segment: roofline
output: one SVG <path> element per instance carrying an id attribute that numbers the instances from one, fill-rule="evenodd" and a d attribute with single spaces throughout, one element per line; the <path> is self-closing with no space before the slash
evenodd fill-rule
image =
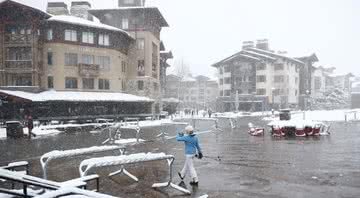
<path id="1" fill-rule="evenodd" d="M 120 8 L 104 9 L 91 9 L 88 11 L 92 14 L 94 14 L 93 12 L 109 11 L 107 12 L 115 11 L 122 11 L 135 10 L 139 10 L 144 9 L 142 10 L 150 11 L 155 10 L 158 14 L 160 17 L 162 21 L 160 24 L 161 27 L 169 27 L 169 25 L 168 23 L 160 11 L 157 7 L 124 7 Z"/>
<path id="2" fill-rule="evenodd" d="M 44 12 L 44 11 L 37 8 L 33 7 L 30 6 L 16 1 L 10 0 L 6 0 L 2 2 L 0 2 L 0 5 L 7 2 L 11 2 L 19 5 L 27 7 L 27 8 L 35 10 L 40 13 L 46 17 L 50 18 L 52 15 L 48 14 L 50 13 Z"/>
<path id="3" fill-rule="evenodd" d="M 55 20 L 48 20 L 52 18 L 50 17 L 47 21 L 46 19 L 46 23 L 50 23 L 53 22 L 58 23 L 69 24 L 84 27 L 92 28 L 96 29 L 109 31 L 114 32 L 120 33 L 124 35 L 133 40 L 135 40 L 136 39 L 132 36 L 127 31 L 123 30 L 117 28 L 119 30 L 113 30 L 100 27 L 97 27 L 89 25 L 76 23 L 73 23 L 69 21 L 58 20 L 54 19 Z M 111 27 L 116 28 L 116 27 L 111 26 L 103 23 L 99 23 L 102 25 L 106 25 Z M 77 16 L 65 15 L 66 16 L 72 17 L 76 17 Z M 56 16 L 60 16 L 62 15 L 58 15 Z M 79 18 L 78 16 L 77 18 Z M 92 22 L 91 20 L 90 22 Z"/>
<path id="4" fill-rule="evenodd" d="M 237 56 L 241 56 L 247 58 L 252 59 L 256 61 L 260 61 L 260 59 L 258 59 L 258 58 L 243 54 L 240 54 L 243 52 L 241 51 L 239 52 L 238 52 L 224 59 L 223 59 L 220 61 L 211 65 L 213 67 L 217 67 L 221 66 L 218 64 L 221 64 L 225 62 L 229 59 L 231 58 L 235 58 Z"/>
<path id="5" fill-rule="evenodd" d="M 267 54 L 271 56 L 275 56 L 277 57 L 284 58 L 297 63 L 303 65 L 305 65 L 305 63 L 301 61 L 294 58 L 293 58 L 286 56 L 274 53 L 269 51 L 263 50 L 256 48 L 246 48 L 252 50 L 256 52 Z"/>

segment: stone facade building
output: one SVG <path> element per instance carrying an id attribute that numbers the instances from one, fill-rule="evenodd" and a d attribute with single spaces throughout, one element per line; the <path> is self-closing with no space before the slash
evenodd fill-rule
<path id="1" fill-rule="evenodd" d="M 85 1 L 72 2 L 70 11 L 64 2 L 50 2 L 46 12 L 26 4 L 11 0 L 5 0 L 0 3 L 0 87 L 16 87 L 23 86 L 32 87 L 42 90 L 52 89 L 58 91 L 114 92 L 120 92 L 149 97 L 155 100 L 152 110 L 153 113 L 160 113 L 161 89 L 161 60 L 166 69 L 166 60 L 172 57 L 171 53 L 165 52 L 160 60 L 160 52 L 161 48 L 160 35 L 161 28 L 169 26 L 157 8 L 150 8 L 144 7 L 145 1 L 133 1 L 119 0 L 119 8 L 96 10 L 91 8 L 91 4 Z M 132 2 L 131 6 L 121 7 L 125 4 Z M 101 22 L 92 20 L 97 16 Z"/>
<path id="2" fill-rule="evenodd" d="M 219 109 L 224 111 L 251 110 L 261 111 L 270 108 L 269 103 L 275 108 L 283 108 L 297 105 L 299 97 L 300 68 L 304 66 L 304 62 L 287 56 L 281 53 L 277 53 L 270 51 L 268 41 L 266 40 L 258 40 L 256 47 L 252 41 L 243 43 L 243 50 L 212 65 L 218 70 L 220 91 L 219 105 Z"/>

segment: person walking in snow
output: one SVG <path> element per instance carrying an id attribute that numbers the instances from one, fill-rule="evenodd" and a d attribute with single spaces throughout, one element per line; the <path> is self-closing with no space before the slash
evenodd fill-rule
<path id="1" fill-rule="evenodd" d="M 199 180 L 195 169 L 193 164 L 193 160 L 197 153 L 197 155 L 200 160 L 203 156 L 199 145 L 199 141 L 197 137 L 194 133 L 194 128 L 190 125 L 186 127 L 185 128 L 185 133 L 187 134 L 180 133 L 176 136 L 176 140 L 179 141 L 183 141 L 185 145 L 185 157 L 186 157 L 184 166 L 181 172 L 177 172 L 182 181 L 188 172 L 189 173 L 191 178 L 190 185 L 198 185 Z"/>

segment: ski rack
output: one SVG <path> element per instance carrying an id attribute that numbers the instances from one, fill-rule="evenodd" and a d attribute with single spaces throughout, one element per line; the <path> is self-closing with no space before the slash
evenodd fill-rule
<path id="1" fill-rule="evenodd" d="M 86 176 L 89 171 L 93 168 L 98 167 L 103 167 L 120 165 L 121 166 L 120 170 L 114 172 L 109 174 L 109 177 L 117 175 L 123 173 L 128 176 L 132 179 L 137 182 L 139 181 L 137 177 L 133 175 L 124 169 L 125 165 L 141 163 L 154 161 L 165 160 L 167 161 L 169 168 L 169 172 L 170 176 L 168 181 L 163 183 L 154 183 L 151 187 L 156 188 L 171 187 L 177 190 L 187 194 L 191 194 L 190 191 L 177 185 L 172 183 L 173 173 L 172 175 L 173 169 L 173 163 L 176 158 L 172 155 L 167 155 L 164 153 L 139 153 L 135 154 L 116 156 L 110 156 L 97 158 L 93 158 L 82 161 L 79 167 L 79 171 L 81 176 Z"/>
<path id="2" fill-rule="evenodd" d="M 124 154 L 126 148 L 122 146 L 103 146 L 93 147 L 78 149 L 67 150 L 59 151 L 57 150 L 46 153 L 41 156 L 40 161 L 41 166 L 43 173 L 43 178 L 47 180 L 47 167 L 50 161 L 55 160 L 53 159 L 58 159 L 83 155 L 109 151 L 118 150 L 120 151 L 120 155 Z"/>

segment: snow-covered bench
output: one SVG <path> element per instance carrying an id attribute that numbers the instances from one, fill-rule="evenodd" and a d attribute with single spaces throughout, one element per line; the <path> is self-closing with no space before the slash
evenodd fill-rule
<path id="1" fill-rule="evenodd" d="M 97 146 L 86 148 L 67 150 L 61 150 L 63 151 L 55 150 L 47 153 L 41 156 L 40 161 L 43 173 L 43 178 L 46 179 L 47 177 L 47 167 L 50 161 L 57 159 L 71 157 L 82 155 L 90 154 L 109 151 L 118 150 L 119 150 L 122 155 L 125 151 L 125 147 L 117 145 L 115 146 Z"/>
<path id="2" fill-rule="evenodd" d="M 22 196 L 25 197 L 34 196 L 43 191 L 36 192 L 27 187 L 32 186 L 49 190 L 57 190 L 63 188 L 71 187 L 80 188 L 86 188 L 87 182 L 96 178 L 100 177 L 97 175 L 90 175 L 86 177 L 83 177 L 63 182 L 58 182 L 47 180 L 33 176 L 23 174 L 23 173 L 16 172 L 0 168 L 0 178 L 13 183 L 18 183 L 22 185 L 22 190 L 18 190 L 10 189 L 0 188 L 0 193 L 4 193 L 8 195 Z"/>
<path id="3" fill-rule="evenodd" d="M 88 172 L 92 169 L 96 167 L 103 167 L 120 165 L 121 166 L 120 170 L 109 174 L 109 176 L 113 176 L 119 174 L 124 173 L 137 182 L 138 178 L 128 172 L 124 169 L 124 165 L 140 163 L 148 162 L 152 161 L 165 160 L 168 162 L 169 170 L 169 181 L 162 183 L 155 183 L 151 186 L 154 188 L 167 187 L 171 187 L 185 193 L 190 194 L 190 191 L 172 183 L 172 166 L 175 159 L 173 155 L 167 155 L 164 153 L 138 153 L 136 154 L 125 155 L 117 156 L 108 156 L 104 157 L 87 159 L 81 162 L 79 170 L 81 176 L 86 176 Z"/>

